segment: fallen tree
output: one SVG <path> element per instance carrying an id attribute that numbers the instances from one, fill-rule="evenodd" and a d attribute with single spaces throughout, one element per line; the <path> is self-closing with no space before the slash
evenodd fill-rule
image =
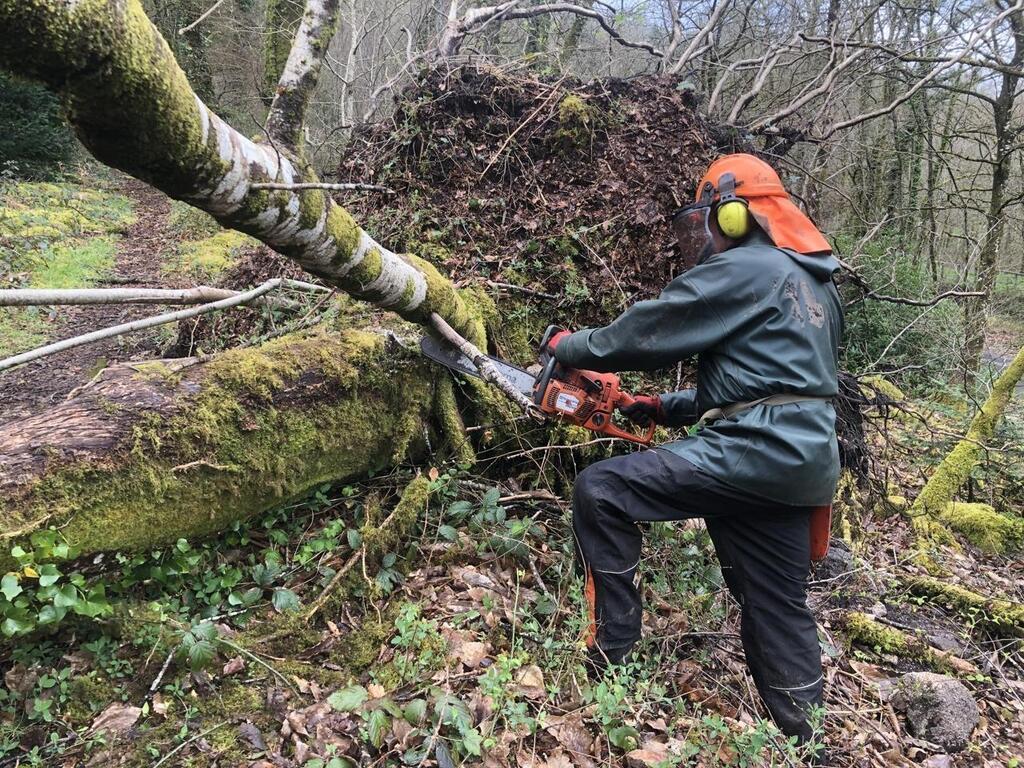
<path id="1" fill-rule="evenodd" d="M 203 364 L 189 359 L 112 366 L 62 405 L 0 429 L 0 539 L 18 538 L 42 527 L 56 527 L 83 553 L 124 549 L 138 551 L 165 545 L 183 536 L 200 536 L 308 493 L 312 486 L 344 478 L 359 478 L 409 458 L 423 458 L 432 424 L 447 421 L 432 418 L 437 390 L 430 365 L 380 331 L 318 331 L 281 337 L 257 349 L 228 351 Z"/>
<path id="2" fill-rule="evenodd" d="M 221 225 L 250 234 L 333 286 L 417 322 L 427 323 L 435 312 L 459 332 L 480 344 L 483 330 L 450 281 L 417 256 L 396 254 L 377 242 L 321 189 L 266 189 L 256 185 L 275 182 L 285 185 L 318 181 L 302 152 L 302 131 L 308 103 L 317 84 L 325 51 L 338 26 L 337 0 L 308 0 L 267 117 L 264 140 L 252 141 L 213 113 L 195 94 L 165 41 L 148 19 L 139 0 L 81 3 L 0 1 L 0 22 L 10 42 L 0 52 L 0 64 L 19 74 L 40 80 L 64 98 L 70 121 L 83 145 L 100 161 L 147 182 L 169 195 L 210 213 Z"/>

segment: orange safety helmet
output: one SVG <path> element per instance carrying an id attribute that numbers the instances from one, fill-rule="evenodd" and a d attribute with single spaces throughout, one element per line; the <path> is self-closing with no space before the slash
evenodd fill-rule
<path id="1" fill-rule="evenodd" d="M 831 247 L 811 220 L 792 202 L 775 170 L 764 161 L 750 154 L 738 153 L 720 157 L 711 164 L 697 188 L 699 196 L 708 184 L 715 190 L 715 202 L 719 199 L 719 181 L 725 174 L 732 174 L 735 180 L 735 196 L 745 203 L 751 215 L 776 246 L 805 254 L 831 252 Z"/>

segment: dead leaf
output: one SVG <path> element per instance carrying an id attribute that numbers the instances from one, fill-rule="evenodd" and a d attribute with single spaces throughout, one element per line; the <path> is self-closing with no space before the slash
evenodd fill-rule
<path id="1" fill-rule="evenodd" d="M 517 673 L 515 688 L 516 693 L 530 699 L 540 699 L 545 697 L 545 692 L 543 674 L 538 665 L 529 665 L 521 668 Z"/>
<path id="2" fill-rule="evenodd" d="M 667 745 L 663 743 L 654 741 L 648 741 L 642 747 L 632 750 L 626 754 L 626 764 L 632 768 L 643 768 L 647 766 L 655 766 L 668 760 L 669 756 Z"/>
<path id="3" fill-rule="evenodd" d="M 224 665 L 222 669 L 222 674 L 225 676 L 233 675 L 245 669 L 245 662 L 241 656 L 235 656 Z"/>
<path id="4" fill-rule="evenodd" d="M 386 694 L 386 689 L 382 686 L 378 684 L 370 684 L 367 688 L 368 694 L 371 699 L 378 699 L 383 698 Z"/>
<path id="5" fill-rule="evenodd" d="M 247 721 L 239 725 L 238 731 L 243 740 L 251 746 L 253 750 L 260 751 L 266 751 L 266 746 L 261 730 L 252 723 Z"/>
<path id="6" fill-rule="evenodd" d="M 156 715 L 165 716 L 169 708 L 169 704 L 163 698 L 159 692 L 154 694 L 151 701 L 151 709 Z"/>
<path id="7" fill-rule="evenodd" d="M 127 732 L 138 720 L 142 712 L 140 707 L 114 702 L 101 712 L 93 722 L 90 728 L 90 732 L 96 734 L 103 732 L 113 735 L 119 735 Z"/>
<path id="8" fill-rule="evenodd" d="M 476 669 L 488 655 L 488 644 L 483 642 L 470 641 L 463 643 L 453 650 L 455 654 L 467 669 Z"/>

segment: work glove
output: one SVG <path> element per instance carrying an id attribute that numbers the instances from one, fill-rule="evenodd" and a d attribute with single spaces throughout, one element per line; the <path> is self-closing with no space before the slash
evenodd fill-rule
<path id="1" fill-rule="evenodd" d="M 548 339 L 546 346 L 540 351 L 542 353 L 554 354 L 557 347 L 563 339 L 571 335 L 571 332 L 567 330 L 559 330 Z"/>
<path id="2" fill-rule="evenodd" d="M 656 424 L 662 423 L 664 416 L 659 395 L 638 395 L 632 404 L 618 409 L 626 418 L 642 427 L 647 427 L 652 422 Z"/>

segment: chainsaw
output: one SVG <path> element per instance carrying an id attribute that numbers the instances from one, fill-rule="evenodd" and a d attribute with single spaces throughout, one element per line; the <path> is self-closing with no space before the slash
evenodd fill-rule
<path id="1" fill-rule="evenodd" d="M 619 377 L 612 373 L 602 373 L 571 368 L 561 364 L 550 354 L 542 353 L 540 371 L 537 375 L 496 358 L 489 358 L 501 374 L 534 403 L 542 413 L 556 417 L 599 434 L 622 439 L 648 446 L 653 438 L 656 425 L 652 423 L 641 433 L 621 427 L 612 420 L 614 412 L 635 402 L 632 396 L 621 389 Z M 430 337 L 422 337 L 420 344 L 421 350 L 425 356 L 454 371 L 478 378 L 483 378 L 473 361 L 454 347 Z M 549 326 L 541 343 L 541 349 L 545 349 L 550 336 L 559 329 L 555 326 Z"/>

